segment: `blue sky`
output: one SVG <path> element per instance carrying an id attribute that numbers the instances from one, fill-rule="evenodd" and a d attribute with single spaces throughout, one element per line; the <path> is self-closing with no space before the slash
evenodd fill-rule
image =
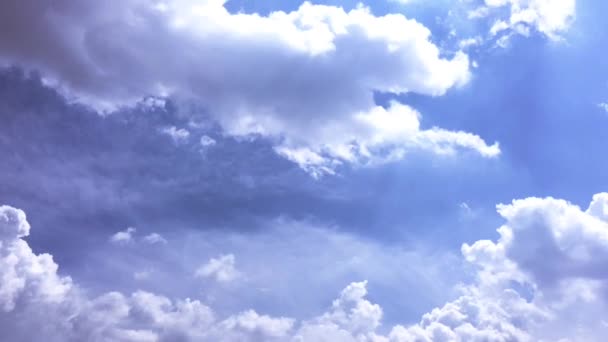
<path id="1" fill-rule="evenodd" d="M 608 196 L 606 192 L 608 105 L 608 64 L 603 57 L 608 35 L 603 16 L 608 5 L 599 1 L 551 0 L 333 1 L 324 2 L 208 0 L 129 1 L 119 4 L 21 0 L 0 4 L 0 152 L 0 338 L 15 341 L 350 341 L 600 341 L 606 332 L 608 237 Z"/>

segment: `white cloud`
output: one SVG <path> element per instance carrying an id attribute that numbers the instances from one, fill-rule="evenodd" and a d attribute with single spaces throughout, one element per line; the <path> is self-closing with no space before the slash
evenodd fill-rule
<path id="1" fill-rule="evenodd" d="M 341 293 L 338 299 L 334 301 L 329 311 L 322 315 L 312 320 L 304 322 L 295 336 L 294 341 L 372 341 L 376 336 L 375 330 L 380 326 L 383 313 L 379 305 L 371 303 L 365 298 L 367 294 L 367 281 L 350 283 Z"/>
<path id="2" fill-rule="evenodd" d="M 468 12 L 468 18 L 470 19 L 483 18 L 488 16 L 490 12 L 489 8 L 485 6 L 480 6 Z"/>
<path id="3" fill-rule="evenodd" d="M 507 22 L 499 20 L 500 21 L 496 21 L 492 26 L 490 30 L 490 34 L 493 36 L 496 35 L 501 32 L 510 28 L 510 26 Z"/>
<path id="4" fill-rule="evenodd" d="M 0 60 L 37 69 L 72 99 L 109 109 L 136 102 L 143 96 L 172 97 L 178 100 L 196 100 L 220 124 L 226 134 L 238 136 L 256 134 L 271 137 L 280 151 L 309 150 L 324 160 L 324 168 L 333 168 L 333 160 L 353 162 L 400 157 L 405 149 L 426 148 L 425 144 L 416 145 L 418 130 L 393 132 L 377 120 L 401 120 L 411 109 L 402 105 L 384 109 L 374 104 L 374 92 L 415 93 L 439 97 L 451 89 L 465 84 L 470 80 L 469 58 L 465 53 L 445 54 L 431 41 L 431 32 L 423 25 L 400 14 L 376 16 L 363 5 L 348 12 L 338 7 L 305 3 L 293 12 L 274 12 L 266 16 L 245 13 L 231 14 L 223 6 L 225 1 L 196 1 L 192 0 L 156 1 L 129 0 L 113 6 L 100 2 L 74 4 L 63 1 L 41 5 L 35 0 L 18 1 L 0 18 L 7 28 L 0 35 Z M 461 138 L 440 138 L 452 151 L 464 147 L 488 156 L 489 146 L 479 138 L 475 144 L 460 145 Z M 188 133 L 184 128 L 168 127 L 163 131 L 177 141 L 188 139 Z M 299 163 L 305 168 L 317 168 L 314 161 Z M 455 132 L 436 130 L 433 135 L 443 134 L 454 136 Z M 54 44 L 37 44 L 38 37 Z"/>
<path id="5" fill-rule="evenodd" d="M 314 175 L 320 175 L 324 173 L 332 174 L 336 165 L 340 165 L 344 161 L 349 161 L 365 164 L 375 164 L 402 158 L 407 151 L 413 149 L 423 149 L 438 154 L 448 155 L 455 154 L 458 150 L 467 149 L 473 150 L 486 157 L 497 157 L 500 153 L 499 143 L 488 145 L 479 136 L 460 131 L 449 131 L 434 127 L 430 129 L 420 129 L 420 113 L 408 106 L 394 102 L 388 108 L 376 107 L 368 112 L 357 114 L 351 118 L 351 123 L 344 122 L 340 124 L 350 126 L 353 131 L 328 128 L 321 140 L 307 142 L 306 147 L 283 145 L 276 149 L 278 153 L 297 163 Z M 354 138 L 355 133 L 359 138 Z"/>
<path id="6" fill-rule="evenodd" d="M 511 30 L 520 34 L 528 35 L 530 27 L 545 35 L 552 40 L 560 40 L 561 36 L 570 26 L 575 17 L 576 7 L 576 0 L 485 0 L 485 5 L 474 10 L 469 13 L 469 17 L 473 18 L 478 17 L 486 17 L 494 9 L 508 6 L 510 10 L 509 17 L 496 21 L 491 30 L 491 34 L 494 35 L 506 30 Z"/>
<path id="7" fill-rule="evenodd" d="M 248 310 L 237 315 L 231 317 L 222 322 L 223 328 L 229 331 L 234 331 L 238 329 L 246 332 L 249 334 L 257 334 L 260 336 L 265 336 L 268 338 L 282 338 L 286 337 L 286 333 L 291 330 L 295 320 L 288 318 L 274 318 L 264 315 L 260 315 L 252 310 Z"/>
<path id="8" fill-rule="evenodd" d="M 166 99 L 155 97 L 148 96 L 138 103 L 140 107 L 145 109 L 148 110 L 153 110 L 159 108 L 165 108 L 167 103 L 166 104 Z"/>
<path id="9" fill-rule="evenodd" d="M 143 241 L 149 244 L 167 244 L 168 242 L 163 236 L 157 233 L 150 233 L 143 238 Z"/>
<path id="10" fill-rule="evenodd" d="M 211 258 L 208 262 L 197 269 L 195 273 L 195 277 L 212 278 L 219 282 L 224 283 L 231 282 L 242 276 L 235 266 L 235 256 L 231 253 L 226 255 L 222 255 L 217 258 Z"/>
<path id="11" fill-rule="evenodd" d="M 598 104 L 598 107 L 608 113 L 608 103 L 604 102 L 602 102 Z"/>
<path id="12" fill-rule="evenodd" d="M 137 229 L 133 227 L 128 227 L 126 230 L 118 232 L 114 234 L 110 237 L 110 242 L 119 245 L 124 245 L 134 243 L 136 240 L 135 234 Z M 167 244 L 168 242 L 163 236 L 157 233 L 151 233 L 141 238 L 141 242 L 142 241 L 149 244 Z"/>
<path id="13" fill-rule="evenodd" d="M 498 212 L 508 221 L 498 229 L 499 241 L 481 240 L 471 245 L 464 244 L 462 250 L 464 257 L 478 268 L 477 282 L 465 288 L 462 297 L 424 316 L 420 324 L 407 328 L 396 328 L 392 333 L 407 340 L 415 336 L 422 340 L 515 340 L 519 341 L 556 340 L 570 340 L 601 341 L 607 330 L 596 318 L 606 314 L 606 299 L 605 290 L 608 285 L 608 273 L 603 266 L 608 256 L 608 193 L 595 195 L 588 209 L 584 212 L 577 206 L 564 201 L 551 198 L 530 198 L 514 201 L 509 205 L 498 205 Z"/>
<path id="14" fill-rule="evenodd" d="M 483 40 L 481 36 L 476 36 L 474 37 L 466 38 L 459 41 L 458 45 L 460 49 L 461 49 L 465 50 L 471 47 L 477 46 L 483 43 Z"/>
<path id="15" fill-rule="evenodd" d="M 209 147 L 214 145 L 216 144 L 216 140 L 206 135 L 204 135 L 200 138 L 200 142 L 201 146 L 205 147 Z"/>
<path id="16" fill-rule="evenodd" d="M 6 206 L 0 206 L 0 237 L 1 241 L 8 240 L 14 238 L 20 238 L 28 236 L 30 231 L 30 226 L 26 219 L 24 211 L 14 209 L 10 207 Z"/>
<path id="17" fill-rule="evenodd" d="M 250 341 L 263 340 L 274 341 L 282 339 L 292 327 L 293 321 L 287 318 L 273 318 L 248 311 L 219 320 L 211 309 L 197 300 L 188 299 L 172 301 L 165 297 L 143 291 L 137 291 L 129 296 L 116 292 L 110 292 L 90 299 L 68 278 L 57 274 L 58 267 L 48 254 L 35 255 L 23 238 L 28 235 L 29 227 L 23 211 L 7 206 L 0 206 L 0 325 L 3 338 L 13 341 L 31 341 L 43 339 L 47 341 L 163 341 Z"/>
<path id="18" fill-rule="evenodd" d="M 57 266 L 53 261 L 52 256 L 48 254 L 34 255 L 26 242 L 22 239 L 29 235 L 30 227 L 23 211 L 7 206 L 0 206 L 0 308 L 5 312 L 9 312 L 15 309 L 16 305 L 20 303 L 20 296 L 28 293 L 46 302 L 59 303 L 64 300 L 71 286 L 71 279 L 57 276 Z"/>
<path id="19" fill-rule="evenodd" d="M 178 128 L 174 126 L 171 126 L 160 129 L 160 132 L 169 136 L 176 143 L 186 142 L 190 136 L 190 132 L 187 130 L 183 128 Z"/>
<path id="20" fill-rule="evenodd" d="M 124 244 L 131 243 L 133 240 L 133 235 L 136 231 L 136 228 L 132 227 L 128 227 L 126 230 L 118 232 L 114 234 L 110 237 L 110 241 L 113 243 L 118 244 Z"/>
<path id="21" fill-rule="evenodd" d="M 367 282 L 354 282 L 347 286 L 326 312 L 301 322 L 287 317 L 271 317 L 248 310 L 220 319 L 212 309 L 197 300 L 188 299 L 175 301 L 149 292 L 138 291 L 128 296 L 118 292 L 110 292 L 90 299 L 68 278 L 57 275 L 58 266 L 48 254 L 35 255 L 23 238 L 30 232 L 24 212 L 7 206 L 0 206 L 0 329 L 12 340 L 37 340 L 43 336 L 48 341 L 82 340 L 113 341 L 389 341 L 543 341 L 571 340 L 601 341 L 608 331 L 608 327 L 598 318 L 606 315 L 608 272 L 605 267 L 608 257 L 608 193 L 595 194 L 586 211 L 566 201 L 549 198 L 529 198 L 498 206 L 498 212 L 507 221 L 498 230 L 498 241 L 482 240 L 462 246 L 463 256 L 478 270 L 475 282 L 462 288 L 462 296 L 424 315 L 418 324 L 389 327 L 385 336 L 380 330 L 383 314 L 382 307 L 367 300 Z"/>

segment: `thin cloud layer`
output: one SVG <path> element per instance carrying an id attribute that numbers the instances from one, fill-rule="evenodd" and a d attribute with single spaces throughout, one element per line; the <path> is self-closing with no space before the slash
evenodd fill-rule
<path id="1" fill-rule="evenodd" d="M 367 300 L 367 282 L 354 282 L 346 287 L 325 313 L 299 323 L 292 318 L 264 316 L 250 309 L 220 320 L 212 309 L 199 301 L 190 299 L 173 301 L 163 296 L 139 290 L 129 296 L 113 291 L 90 299 L 70 278 L 57 275 L 58 266 L 48 254 L 35 254 L 24 239 L 30 232 L 24 211 L 6 206 L 0 207 L 0 278 L 4 280 L 0 284 L 0 325 L 4 334 L 14 341 L 25 341 L 38 338 L 44 334 L 47 341 L 175 341 L 258 341 L 474 341 L 478 340 L 525 341 L 570 339 L 595 340 L 606 330 L 605 323 L 597 319 L 606 313 L 606 289 L 608 276 L 604 267 L 608 253 L 608 194 L 602 193 L 594 196 L 589 208 L 584 211 L 567 201 L 550 198 L 529 198 L 498 206 L 499 213 L 507 222 L 497 230 L 500 236 L 497 241 L 483 240 L 462 247 L 463 256 L 478 270 L 475 282 L 462 288 L 463 296 L 425 314 L 419 323 L 412 325 L 398 325 L 388 329 L 381 329 L 382 307 Z"/>
<path id="2" fill-rule="evenodd" d="M 257 134 L 274 138 L 278 151 L 316 175 L 331 172 L 342 162 L 366 162 L 377 157 L 382 160 L 398 158 L 408 149 L 419 148 L 435 151 L 438 144 L 443 146 L 442 150 L 471 149 L 485 156 L 495 156 L 499 153 L 498 145 L 488 145 L 479 137 L 472 134 L 435 129 L 430 132 L 418 128 L 419 115 L 411 108 L 397 104 L 385 109 L 376 105 L 373 98 L 374 92 L 409 93 L 437 96 L 468 82 L 470 75 L 468 56 L 461 51 L 447 57 L 431 40 L 431 32 L 423 25 L 400 14 L 376 16 L 366 7 L 360 6 L 348 12 L 337 7 L 305 3 L 293 12 L 273 12 L 267 16 L 227 12 L 222 1 L 150 1 L 131 0 L 112 5 L 66 1 L 26 1 L 4 1 L 0 19 L 6 28 L 0 34 L 0 61 L 40 71 L 47 83 L 62 89 L 68 98 L 105 110 L 135 103 L 145 96 L 171 97 L 199 102 L 218 121 L 226 134 L 238 136 Z M 178 143 L 188 139 L 188 130 L 171 126 L 162 130 Z M 409 120 L 408 129 L 387 132 L 386 122 Z"/>

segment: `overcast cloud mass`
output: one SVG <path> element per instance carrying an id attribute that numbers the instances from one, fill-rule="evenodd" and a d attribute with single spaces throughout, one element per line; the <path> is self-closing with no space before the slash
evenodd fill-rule
<path id="1" fill-rule="evenodd" d="M 603 15 L 608 5 L 600 1 L 550 0 L 340 1 L 158 0 L 109 2 L 9 0 L 0 5 L 0 341 L 281 341 L 315 342 L 522 341 L 601 341 L 608 333 L 608 236 L 607 141 L 608 64 L 603 61 L 608 34 Z"/>

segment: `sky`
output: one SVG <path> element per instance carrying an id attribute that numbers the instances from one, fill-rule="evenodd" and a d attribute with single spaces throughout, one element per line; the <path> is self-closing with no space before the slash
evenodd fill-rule
<path id="1" fill-rule="evenodd" d="M 131 341 L 423 342 L 434 341 L 603 341 L 608 332 L 608 272 L 608 158 L 608 80 L 606 2 L 597 0 L 380 0 L 376 1 L 134 0 L 99 2 L 64 0 L 4 0 L 0 4 L 0 341 Z"/>

